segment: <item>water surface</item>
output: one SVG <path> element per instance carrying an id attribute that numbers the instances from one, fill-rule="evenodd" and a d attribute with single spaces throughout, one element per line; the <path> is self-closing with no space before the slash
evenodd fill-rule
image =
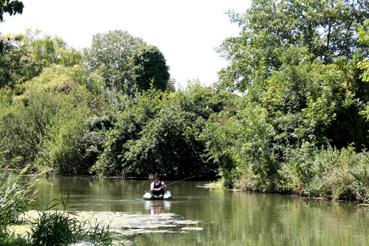
<path id="1" fill-rule="evenodd" d="M 198 227 L 203 227 L 202 231 L 181 232 L 168 234 L 149 234 L 136 236 L 132 240 L 137 245 L 294 245 L 369 245 L 369 208 L 347 203 L 335 203 L 324 201 L 311 200 L 302 198 L 277 195 L 255 194 L 199 188 L 205 182 L 185 182 L 169 185 L 169 189 L 175 197 L 172 201 L 145 201 L 141 199 L 143 192 L 149 188 L 149 181 L 136 181 L 116 179 L 110 179 L 98 180 L 82 178 L 54 178 L 46 180 L 39 181 L 37 185 L 39 192 L 39 200 L 35 206 L 39 208 L 46 207 L 45 202 L 54 199 L 65 198 L 69 195 L 68 209 L 83 211 L 114 211 L 136 213 L 164 213 L 168 212 L 178 214 L 186 219 L 199 221 Z"/>

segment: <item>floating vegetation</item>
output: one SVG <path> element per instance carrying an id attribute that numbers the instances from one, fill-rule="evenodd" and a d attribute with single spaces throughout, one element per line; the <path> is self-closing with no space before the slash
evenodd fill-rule
<path id="1" fill-rule="evenodd" d="M 172 213 L 146 214 L 136 214 L 121 212 L 99 211 L 74 211 L 73 213 L 67 215 L 79 220 L 87 221 L 90 226 L 98 225 L 103 226 L 108 226 L 110 231 L 118 238 L 121 236 L 132 236 L 140 234 L 153 233 L 175 233 L 183 231 L 199 231 L 204 229 L 197 226 L 199 222 L 194 220 L 187 220 L 180 216 Z M 37 219 L 39 215 L 38 211 L 32 210 L 23 214 L 20 219 L 26 224 L 31 222 Z M 17 232 L 18 235 L 22 233 L 20 228 L 24 228 L 23 232 L 26 233 L 29 229 L 29 225 L 12 226 L 10 229 Z"/>
<path id="2" fill-rule="evenodd" d="M 204 229 L 201 227 L 184 227 L 182 228 L 181 229 L 181 230 L 186 231 L 201 231 Z"/>

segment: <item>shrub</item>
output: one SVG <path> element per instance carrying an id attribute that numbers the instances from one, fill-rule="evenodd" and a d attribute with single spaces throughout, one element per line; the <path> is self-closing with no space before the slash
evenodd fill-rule
<path id="1" fill-rule="evenodd" d="M 344 148 L 340 150 L 330 147 L 323 149 L 316 148 L 314 145 L 305 143 L 298 149 L 289 151 L 287 159 L 283 164 L 280 173 L 281 179 L 279 183 L 278 191 L 295 193 L 308 196 L 329 198 L 335 200 L 348 200 L 362 202 L 369 202 L 369 152 L 363 151 L 358 153 L 352 147 Z"/>
<path id="2" fill-rule="evenodd" d="M 73 175 L 86 173 L 88 168 L 83 165 L 84 164 L 82 160 L 81 151 L 79 147 L 79 140 L 81 139 L 86 126 L 85 122 L 88 116 L 89 110 L 85 107 L 82 106 L 78 108 L 67 107 L 60 111 L 53 119 L 53 123 L 49 128 L 48 132 L 44 137 L 41 147 L 42 151 L 40 151 L 37 160 L 38 167 L 43 167 L 46 169 L 50 169 L 54 172 L 63 175 Z"/>

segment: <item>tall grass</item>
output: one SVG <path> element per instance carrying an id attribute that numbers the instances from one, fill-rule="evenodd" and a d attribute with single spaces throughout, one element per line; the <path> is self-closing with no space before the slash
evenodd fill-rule
<path id="1" fill-rule="evenodd" d="M 81 241 L 90 241 L 102 246 L 107 246 L 112 244 L 112 235 L 109 231 L 108 227 L 101 226 L 97 224 L 95 225 L 91 225 L 84 221 L 80 221 L 71 214 L 64 211 L 57 210 L 55 211 L 43 211 L 39 213 L 39 217 L 36 219 L 29 235 L 31 245 L 42 245 L 46 246 L 63 245 L 67 245 Z"/>
<path id="2" fill-rule="evenodd" d="M 82 227 L 81 229 L 77 220 L 70 218 L 60 211 L 50 213 L 44 212 L 40 212 L 40 215 L 31 231 L 30 237 L 33 245 L 42 245 L 46 246 L 61 245 L 67 245 L 80 240 L 79 234 L 80 236 L 82 233 Z"/>
<path id="3" fill-rule="evenodd" d="M 9 173 L 11 174 L 4 174 L 0 175 L 0 234 L 0 238 L 4 238 L 8 234 L 7 227 L 9 224 L 15 222 L 19 214 L 27 210 L 35 196 L 35 193 L 33 187 L 33 183 L 34 179 L 30 179 L 26 182 L 22 176 L 26 171 L 24 168 L 21 173 L 17 174 Z"/>
<path id="4" fill-rule="evenodd" d="M 33 226 L 29 235 L 29 240 L 32 245 L 42 245 L 46 246 L 63 245 L 67 245 L 81 241 L 88 241 L 96 243 L 99 245 L 111 245 L 112 241 L 112 235 L 107 227 L 102 226 L 97 223 L 94 225 L 85 221 L 78 220 L 78 217 L 72 212 L 68 212 L 67 208 L 69 201 L 69 193 L 66 199 L 56 199 L 49 202 L 50 205 L 45 207 L 42 211 L 39 212 L 39 215 L 33 223 Z M 61 208 L 55 211 L 54 208 Z"/>

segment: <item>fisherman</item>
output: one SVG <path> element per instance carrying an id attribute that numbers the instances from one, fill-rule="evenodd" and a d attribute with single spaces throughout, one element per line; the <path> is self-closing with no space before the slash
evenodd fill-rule
<path id="1" fill-rule="evenodd" d="M 152 194 L 156 196 L 160 195 L 164 195 L 166 187 L 165 183 L 164 182 L 160 180 L 160 176 L 157 174 L 155 174 L 154 179 L 150 186 L 150 190 Z"/>

